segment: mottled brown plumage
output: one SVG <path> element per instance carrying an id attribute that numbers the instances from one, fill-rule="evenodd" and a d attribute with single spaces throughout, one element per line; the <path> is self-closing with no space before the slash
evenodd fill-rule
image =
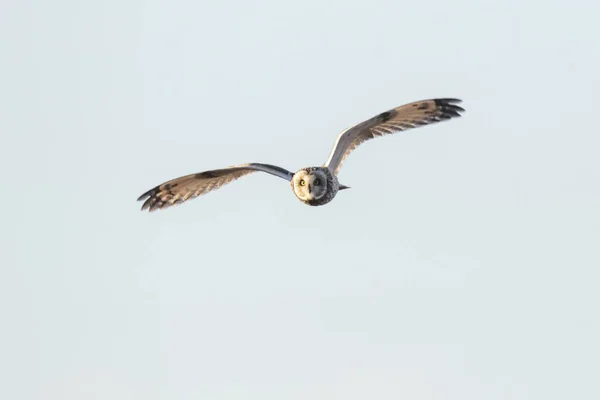
<path id="1" fill-rule="evenodd" d="M 282 168 L 267 164 L 252 163 L 215 170 L 192 174 L 174 179 L 164 183 L 146 192 L 139 197 L 138 201 L 145 200 L 142 209 L 152 211 L 169 207 L 173 205 L 182 203 L 189 199 L 202 195 L 219 188 L 241 177 L 257 171 L 267 172 L 273 175 L 281 177 L 288 180 L 292 178 L 292 173 Z"/>
<path id="2" fill-rule="evenodd" d="M 442 121 L 460 116 L 464 109 L 457 105 L 461 100 L 449 98 L 419 101 L 401 106 L 387 111 L 347 129 L 339 134 L 327 161 L 323 167 L 311 167 L 302 169 L 294 174 L 283 168 L 267 164 L 251 163 L 184 176 L 164 183 L 148 191 L 139 197 L 137 201 L 144 201 L 142 209 L 152 211 L 166 208 L 217 189 L 241 177 L 257 171 L 265 172 L 290 181 L 296 197 L 306 204 L 315 206 L 329 203 L 339 191 L 348 187 L 339 184 L 337 176 L 343 162 L 354 149 L 367 140 L 405 130 Z M 324 179 L 323 186 L 307 187 L 299 184 L 302 179 L 313 183 Z"/>
<path id="3" fill-rule="evenodd" d="M 345 159 L 354 149 L 367 140 L 405 130 L 438 122 L 460 116 L 460 112 L 465 110 L 455 104 L 462 101 L 458 99 L 431 99 L 407 104 L 382 113 L 372 118 L 347 129 L 338 135 L 335 144 L 325 165 L 337 175 Z"/>

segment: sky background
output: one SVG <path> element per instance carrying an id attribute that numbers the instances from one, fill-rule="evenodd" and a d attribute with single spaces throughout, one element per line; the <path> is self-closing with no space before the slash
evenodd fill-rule
<path id="1" fill-rule="evenodd" d="M 0 398 L 13 400 L 148 399 L 316 400 L 343 399 L 600 399 L 600 292 L 600 133 L 596 124 L 600 87 L 600 4 L 596 1 L 440 1 L 139 1 L 4 1 L 0 6 L 0 168 L 3 183 L 0 234 Z M 177 176 L 247 162 L 273 163 L 291 170 L 324 163 L 339 131 L 390 108 L 431 97 L 460 97 L 467 111 L 463 118 L 368 142 L 346 159 L 339 181 L 352 187 L 325 207 L 307 207 L 296 199 L 286 181 L 256 173 L 216 192 L 163 212 L 141 213 L 136 198 L 150 187 Z"/>

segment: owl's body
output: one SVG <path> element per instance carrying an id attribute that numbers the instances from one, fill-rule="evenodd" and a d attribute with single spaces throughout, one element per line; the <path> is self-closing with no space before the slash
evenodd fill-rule
<path id="1" fill-rule="evenodd" d="M 207 193 L 250 173 L 261 171 L 288 180 L 296 197 L 305 204 L 315 206 L 327 204 L 335 197 L 339 190 L 347 189 L 349 187 L 339 184 L 337 175 L 344 160 L 361 143 L 374 138 L 413 128 L 438 122 L 460 116 L 464 110 L 455 104 L 461 101 L 457 99 L 432 99 L 407 104 L 387 111 L 347 129 L 338 135 L 334 146 L 326 163 L 322 166 L 302 168 L 295 173 L 274 165 L 255 163 L 245 164 L 183 176 L 164 183 L 144 193 L 137 200 L 145 200 L 142 209 L 152 211 L 169 207 Z"/>

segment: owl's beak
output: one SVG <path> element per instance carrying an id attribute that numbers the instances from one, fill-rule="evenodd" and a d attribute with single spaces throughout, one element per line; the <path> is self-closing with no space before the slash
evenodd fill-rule
<path id="1" fill-rule="evenodd" d="M 339 190 L 350 189 L 351 187 L 343 185 L 340 184 L 339 187 L 338 191 Z"/>

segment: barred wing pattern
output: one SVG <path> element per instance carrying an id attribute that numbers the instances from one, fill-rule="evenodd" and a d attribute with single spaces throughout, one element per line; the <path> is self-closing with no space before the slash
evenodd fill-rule
<path id="1" fill-rule="evenodd" d="M 407 104 L 382 113 L 368 120 L 351 127 L 339 134 L 328 160 L 325 164 L 333 174 L 337 175 L 345 158 L 358 146 L 365 141 L 378 137 L 413 128 L 438 122 L 460 116 L 465 110 L 455 104 L 462 101 L 458 99 L 447 98 L 445 99 L 433 99 L 420 101 Z"/>
<path id="2" fill-rule="evenodd" d="M 287 180 L 291 180 L 293 174 L 285 169 L 274 165 L 254 163 L 249 163 L 230 167 L 193 174 L 177 178 L 164 183 L 146 192 L 139 197 L 138 201 L 145 201 L 142 206 L 141 211 L 148 209 L 150 212 L 159 209 L 167 208 L 175 204 L 179 204 L 196 197 L 217 189 L 241 177 L 257 171 L 262 171 Z"/>

